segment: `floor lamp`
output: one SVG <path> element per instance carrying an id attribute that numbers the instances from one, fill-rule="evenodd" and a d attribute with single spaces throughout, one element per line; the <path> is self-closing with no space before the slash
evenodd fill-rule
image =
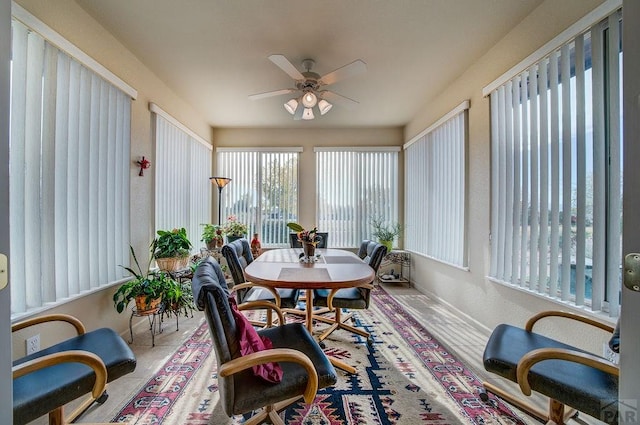
<path id="1" fill-rule="evenodd" d="M 217 185 L 219 194 L 218 201 L 218 216 L 219 226 L 221 223 L 221 197 L 222 189 L 232 180 L 231 178 L 223 177 L 210 177 L 210 180 Z"/>

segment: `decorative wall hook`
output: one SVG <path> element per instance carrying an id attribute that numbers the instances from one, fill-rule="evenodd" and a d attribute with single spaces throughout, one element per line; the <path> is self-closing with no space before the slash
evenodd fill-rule
<path id="1" fill-rule="evenodd" d="M 151 164 L 146 158 L 145 160 L 145 156 L 142 156 L 142 159 L 137 161 L 136 162 L 137 165 L 141 167 L 140 168 L 139 176 L 143 176 L 143 171 L 146 169 L 150 168 Z"/>

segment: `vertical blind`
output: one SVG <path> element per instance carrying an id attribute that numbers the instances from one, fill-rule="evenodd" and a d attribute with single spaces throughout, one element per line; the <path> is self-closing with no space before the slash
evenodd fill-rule
<path id="1" fill-rule="evenodd" d="M 129 187 L 130 97 L 59 49 L 20 22 L 12 20 L 10 171 L 10 216 L 12 311 L 14 316 L 66 299 L 117 280 L 124 276 L 118 264 L 127 264 L 129 239 Z"/>
<path id="2" fill-rule="evenodd" d="M 289 230 L 286 226 L 287 222 L 298 220 L 298 172 L 299 154 L 303 148 L 249 148 L 245 149 L 225 148 L 217 148 L 217 175 L 233 179 L 222 191 L 222 225 L 229 215 L 237 216 L 238 221 L 248 226 L 248 237 L 257 232 L 264 247 L 283 247 L 289 244 Z"/>
<path id="3" fill-rule="evenodd" d="M 466 133 L 467 121 L 466 112 L 470 103 L 466 101 L 405 145 L 405 220 L 406 224 L 405 249 L 451 264 L 462 267 L 466 266 L 467 259 L 466 246 Z"/>
<path id="4" fill-rule="evenodd" d="M 599 311 L 607 307 L 611 316 L 617 316 L 619 305 L 621 250 L 621 66 L 621 12 L 617 11 L 573 38 L 491 91 L 492 163 L 492 238 L 491 277 L 555 298 Z"/>
<path id="5" fill-rule="evenodd" d="M 154 104 L 150 104 L 155 118 L 155 138 L 156 144 L 155 175 L 156 185 L 155 220 L 156 230 L 170 230 L 184 227 L 195 251 L 199 247 L 202 231 L 202 224 L 211 222 L 211 196 L 212 186 L 209 179 L 211 171 L 212 147 Z"/>
<path id="6" fill-rule="evenodd" d="M 398 221 L 398 187 L 399 183 L 398 158 L 399 147 L 318 148 L 314 148 L 316 159 L 316 166 L 317 226 L 320 231 L 329 233 L 328 243 L 331 247 L 346 248 L 358 247 L 363 239 L 372 239 L 371 219 L 379 219 L 386 223 L 394 223 Z"/>

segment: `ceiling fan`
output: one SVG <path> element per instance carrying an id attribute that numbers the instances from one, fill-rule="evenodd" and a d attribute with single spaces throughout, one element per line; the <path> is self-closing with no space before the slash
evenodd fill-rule
<path id="1" fill-rule="evenodd" d="M 311 59 L 303 60 L 302 65 L 305 71 L 301 72 L 283 55 L 273 54 L 267 58 L 295 80 L 294 88 L 281 89 L 267 92 L 250 95 L 248 99 L 255 100 L 292 93 L 302 93 L 297 97 L 291 99 L 284 104 L 285 109 L 294 116 L 294 120 L 307 120 L 314 119 L 313 109 L 316 105 L 322 116 L 333 107 L 332 101 L 347 107 L 354 107 L 358 102 L 329 90 L 322 89 L 322 87 L 335 83 L 343 79 L 351 77 L 366 71 L 366 63 L 359 59 L 352 62 L 322 76 L 312 71 L 315 61 Z"/>

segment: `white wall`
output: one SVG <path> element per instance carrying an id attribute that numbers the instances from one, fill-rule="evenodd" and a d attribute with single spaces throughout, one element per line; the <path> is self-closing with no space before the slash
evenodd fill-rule
<path id="1" fill-rule="evenodd" d="M 483 87 L 501 75 L 600 4 L 602 0 L 546 0 L 453 83 L 442 90 L 441 95 L 424 107 L 405 128 L 405 141 L 410 139 L 466 99 L 472 100 L 469 112 L 469 153 L 468 180 L 469 200 L 468 247 L 470 272 L 459 270 L 422 257 L 413 256 L 413 267 L 411 274 L 417 288 L 438 297 L 477 320 L 488 330 L 503 322 L 522 325 L 529 316 L 542 310 L 557 309 L 557 305 L 536 296 L 490 282 L 486 278 L 489 270 L 490 194 L 490 112 L 489 99 L 482 96 Z M 580 332 L 574 335 L 578 339 L 586 335 Z M 595 341 L 592 346 L 600 346 Z"/>

